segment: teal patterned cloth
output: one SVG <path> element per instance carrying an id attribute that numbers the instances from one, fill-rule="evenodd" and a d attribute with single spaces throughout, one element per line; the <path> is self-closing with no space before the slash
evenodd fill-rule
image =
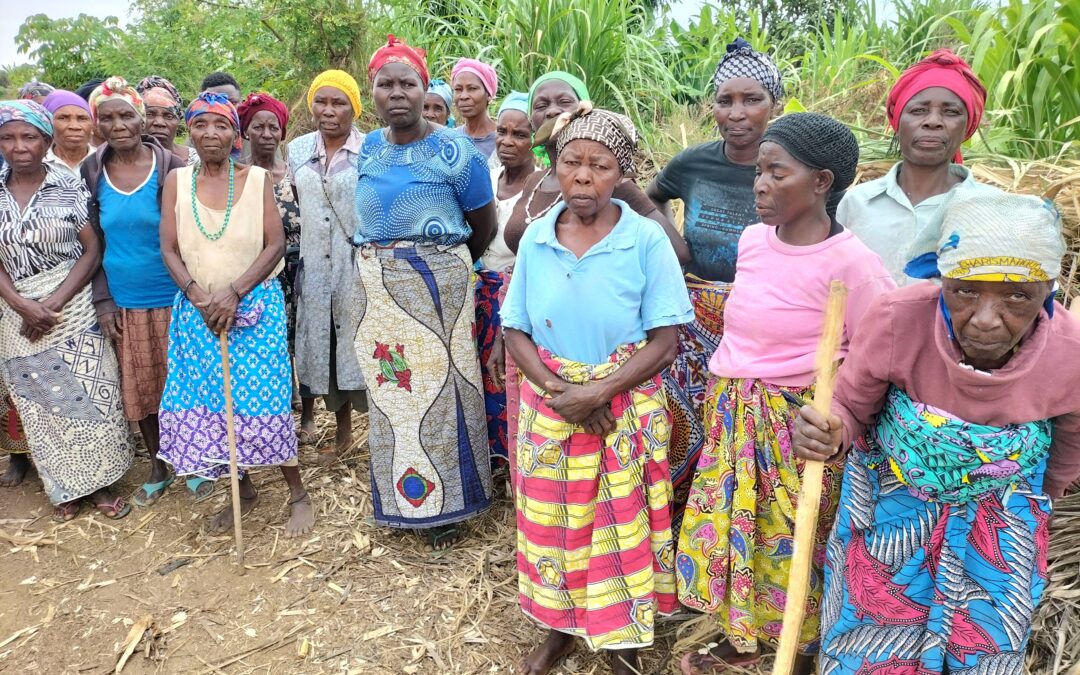
<path id="1" fill-rule="evenodd" d="M 877 446 L 887 453 L 890 465 L 897 478 L 924 499 L 953 503 L 967 502 L 987 492 L 1007 486 L 1028 475 L 1048 457 L 1051 440 L 1051 422 L 1044 420 L 998 427 L 968 423 L 947 412 L 922 403 L 917 403 L 894 385 L 888 393 L 886 403 L 872 433 Z"/>

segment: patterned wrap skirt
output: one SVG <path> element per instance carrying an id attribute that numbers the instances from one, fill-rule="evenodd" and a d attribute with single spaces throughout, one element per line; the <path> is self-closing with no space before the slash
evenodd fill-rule
<path id="1" fill-rule="evenodd" d="M 288 353 L 285 308 L 280 282 L 276 278 L 260 283 L 240 301 L 234 324 L 228 334 L 230 369 L 238 466 L 244 468 L 294 464 L 297 456 L 297 441 L 291 407 L 292 371 Z M 229 463 L 222 360 L 219 338 L 208 329 L 200 312 L 179 292 L 173 306 L 170 330 L 168 374 L 159 416 L 160 432 L 160 458 L 172 465 L 177 475 L 215 479 L 228 474 Z"/>
<path id="2" fill-rule="evenodd" d="M 123 328 L 117 348 L 121 374 L 121 389 L 125 414 L 128 420 L 137 421 L 158 414 L 168 372 L 169 327 L 172 311 L 171 307 L 150 309 L 121 309 Z"/>
<path id="3" fill-rule="evenodd" d="M 128 424 L 124 418 L 120 393 L 118 364 L 112 344 L 102 335 L 91 300 L 90 287 L 87 283 L 63 309 L 61 321 L 37 342 L 30 342 L 19 334 L 22 317 L 0 300 L 0 372 L 25 434 L 26 443 L 50 501 L 55 504 L 71 501 L 112 485 L 127 472 L 134 455 Z M 68 262 L 53 269 L 15 282 L 16 290 L 24 297 L 35 299 L 47 297 L 59 287 L 75 264 Z M 5 416 L 5 425 L 12 424 L 11 414 Z"/>
<path id="4" fill-rule="evenodd" d="M 366 245 L 358 249 L 356 259 L 367 302 L 355 339 L 356 354 L 368 386 L 372 493 L 376 523 L 390 527 L 427 528 L 461 521 L 488 509 L 492 500 L 491 462 L 486 425 L 483 384 L 474 333 L 475 305 L 470 253 L 465 245 L 440 246 L 401 241 L 388 246 Z"/>
<path id="5" fill-rule="evenodd" d="M 835 527 L 828 543 L 819 668 L 823 675 L 889 674 L 894 675 L 1004 675 L 1024 672 L 1025 654 L 1033 615 L 1046 585 L 1051 503 L 1042 490 L 1051 437 L 1048 420 L 996 428 L 968 423 L 945 411 L 912 401 L 894 386 L 873 430 L 856 444 L 848 460 Z"/>
<path id="6" fill-rule="evenodd" d="M 679 326 L 679 343 L 676 359 L 662 374 L 664 387 L 673 420 L 669 457 L 674 494 L 672 503 L 673 525 L 676 538 L 690 488 L 690 481 L 706 439 L 705 419 L 706 415 L 705 403 L 713 377 L 709 371 L 708 364 L 722 337 L 724 306 L 731 289 L 730 283 L 706 281 L 687 273 L 686 282 L 696 317 L 693 322 Z"/>
<path id="7" fill-rule="evenodd" d="M 713 614 L 724 637 L 740 652 L 753 652 L 763 643 L 775 645 L 779 641 L 792 559 L 795 512 L 798 506 L 803 461 L 795 457 L 790 441 L 797 410 L 783 397 L 783 392 L 810 399 L 813 388 L 782 387 L 759 380 L 722 378 L 716 381 L 707 403 L 707 439 L 698 462 L 678 540 L 677 568 L 679 599 L 686 607 Z M 809 593 L 799 645 L 800 653 L 816 653 L 819 642 L 819 618 L 826 544 L 838 500 L 841 466 L 825 465 L 818 531 L 815 537 Z"/>
<path id="8" fill-rule="evenodd" d="M 507 414 L 507 395 L 503 382 L 496 383 L 487 365 L 497 336 L 501 329 L 499 312 L 503 295 L 503 278 L 501 274 L 487 269 L 480 269 L 476 274 L 475 300 L 477 341 L 480 365 L 484 388 L 484 395 L 487 426 L 487 434 L 493 469 L 505 464 L 508 459 Z"/>
<path id="9" fill-rule="evenodd" d="M 672 613 L 677 606 L 673 573 L 674 551 L 669 514 L 670 482 L 666 453 L 671 426 L 659 375 L 635 388 L 617 395 L 611 404 L 617 428 L 605 438 L 586 433 L 581 427 L 567 422 L 547 406 L 547 393 L 524 379 L 522 386 L 514 491 L 517 522 L 517 556 L 519 600 L 524 613 L 546 627 L 584 639 L 593 650 L 644 647 L 653 643 L 655 616 Z M 605 364 L 589 365 L 559 358 L 542 348 L 538 350 L 544 364 L 564 380 L 580 385 L 615 373 L 640 346 L 628 345 L 617 350 Z"/>

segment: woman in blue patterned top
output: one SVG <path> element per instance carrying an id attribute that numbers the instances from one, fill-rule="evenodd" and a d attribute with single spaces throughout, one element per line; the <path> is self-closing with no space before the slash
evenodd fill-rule
<path id="1" fill-rule="evenodd" d="M 375 521 L 384 526 L 425 529 L 432 549 L 445 548 L 461 537 L 455 524 L 487 509 L 491 500 L 491 480 L 481 373 L 473 331 L 474 291 L 470 276 L 473 263 L 485 252 L 497 229 L 491 182 L 485 160 L 466 137 L 434 125 L 422 117 L 428 75 L 423 52 L 390 37 L 387 45 L 374 53 L 369 68 L 376 112 L 389 125 L 367 135 L 358 160 L 356 259 L 366 303 L 356 336 L 356 352 L 368 386 L 371 423 L 369 440 Z"/>

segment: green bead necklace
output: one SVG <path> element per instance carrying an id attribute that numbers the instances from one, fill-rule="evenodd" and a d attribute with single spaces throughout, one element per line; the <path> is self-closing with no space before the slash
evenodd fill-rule
<path id="1" fill-rule="evenodd" d="M 196 185 L 197 177 L 201 167 L 201 163 L 196 165 L 192 172 L 191 189 L 192 207 L 195 222 L 200 232 L 209 240 L 215 241 L 221 238 L 225 233 L 229 224 L 231 213 L 233 207 L 234 185 L 234 161 L 230 156 L 229 161 L 228 188 L 227 205 L 222 226 L 218 232 L 212 234 L 207 231 L 201 221 L 198 210 L 198 204 L 196 194 Z"/>

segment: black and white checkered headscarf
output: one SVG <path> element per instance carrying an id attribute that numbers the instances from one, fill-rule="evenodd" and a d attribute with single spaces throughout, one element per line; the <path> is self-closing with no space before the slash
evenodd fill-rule
<path id="1" fill-rule="evenodd" d="M 749 43 L 740 37 L 727 46 L 727 52 L 720 61 L 713 77 L 714 87 L 719 87 L 723 82 L 735 78 L 748 78 L 760 82 L 773 98 L 774 102 L 782 98 L 784 94 L 784 90 L 779 69 L 768 55 L 754 50 Z"/>

